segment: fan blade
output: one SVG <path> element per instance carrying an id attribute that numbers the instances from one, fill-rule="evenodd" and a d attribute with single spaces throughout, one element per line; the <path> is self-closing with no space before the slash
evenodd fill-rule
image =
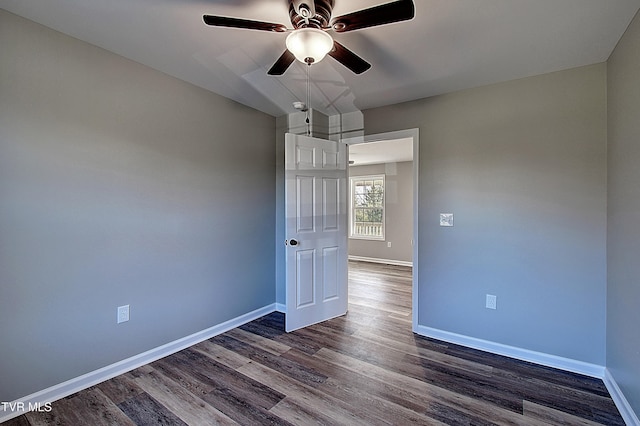
<path id="1" fill-rule="evenodd" d="M 204 15 L 203 18 L 204 22 L 208 25 L 215 26 L 236 28 L 257 30 L 277 32 L 286 32 L 287 30 L 286 26 L 281 24 L 272 23 L 227 17 L 220 16 Z"/>
<path id="2" fill-rule="evenodd" d="M 400 0 L 358 11 L 335 18 L 331 22 L 331 27 L 337 32 L 344 32 L 391 23 L 412 19 L 415 15 L 415 7 L 412 0 Z"/>
<path id="3" fill-rule="evenodd" d="M 370 64 L 360 57 L 339 43 L 334 40 L 334 47 L 328 54 L 356 74 L 361 74 L 371 68 L 371 64 Z"/>
<path id="4" fill-rule="evenodd" d="M 285 50 L 284 52 L 274 64 L 268 72 L 268 75 L 282 75 L 289 67 L 294 61 L 295 57 L 289 50 Z"/>

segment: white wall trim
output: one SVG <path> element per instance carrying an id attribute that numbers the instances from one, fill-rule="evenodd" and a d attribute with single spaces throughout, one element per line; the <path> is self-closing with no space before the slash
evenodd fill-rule
<path id="1" fill-rule="evenodd" d="M 52 402 L 147 364 L 206 340 L 252 321 L 277 310 L 276 304 L 274 303 L 206 329 L 134 356 L 53 386 L 16 400 L 11 403 L 14 407 L 17 402 L 24 403 L 25 410 L 10 411 L 4 410 L 0 404 L 0 423 L 1 423 L 23 414 L 27 411 L 30 403 L 32 407 L 42 406 Z"/>
<path id="2" fill-rule="evenodd" d="M 462 335 L 420 325 L 417 325 L 417 333 L 424 336 L 433 338 L 496 354 L 534 363 L 563 370 L 581 374 L 592 377 L 603 379 L 605 374 L 605 367 L 598 365 L 562 357 L 520 348 Z"/>
<path id="3" fill-rule="evenodd" d="M 407 266 L 412 267 L 414 263 L 407 261 L 395 260 L 374 258 L 358 256 L 349 255 L 347 259 L 354 261 L 370 262 L 372 263 L 387 264 L 401 266 Z"/>
<path id="4" fill-rule="evenodd" d="M 608 369 L 605 369 L 605 372 L 603 380 L 606 387 L 609 393 L 625 422 L 629 426 L 640 426 L 640 420 L 636 414 L 628 401 L 625 397 L 614 378 Z"/>
<path id="5" fill-rule="evenodd" d="M 275 306 L 275 311 L 283 313 L 287 314 L 286 313 L 286 304 L 278 303 L 276 303 Z"/>

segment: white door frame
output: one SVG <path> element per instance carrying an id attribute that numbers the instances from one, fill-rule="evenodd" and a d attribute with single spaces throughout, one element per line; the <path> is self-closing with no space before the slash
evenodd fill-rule
<path id="1" fill-rule="evenodd" d="M 417 333 L 418 321 L 418 286 L 419 244 L 418 239 L 419 235 L 418 228 L 418 219 L 419 193 L 418 189 L 419 175 L 419 128 L 409 129 L 355 137 L 347 138 L 341 140 L 348 145 L 383 141 L 397 139 L 412 138 L 413 142 L 413 249 L 412 260 L 413 264 L 412 277 L 412 330 Z"/>

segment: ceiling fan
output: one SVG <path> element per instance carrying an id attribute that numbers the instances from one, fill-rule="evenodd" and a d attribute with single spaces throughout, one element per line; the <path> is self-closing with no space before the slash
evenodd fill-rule
<path id="1" fill-rule="evenodd" d="M 271 75 L 282 75 L 296 59 L 309 65 L 318 61 L 328 54 L 356 74 L 360 74 L 372 67 L 369 63 L 333 39 L 327 32 L 332 31 L 340 33 L 412 19 L 415 14 L 414 0 L 399 0 L 354 12 L 335 18 L 331 18 L 334 0 L 288 0 L 290 18 L 293 30 L 282 24 L 220 16 L 204 15 L 203 20 L 207 25 L 276 32 L 289 32 L 286 42 L 287 48 L 267 73 Z"/>

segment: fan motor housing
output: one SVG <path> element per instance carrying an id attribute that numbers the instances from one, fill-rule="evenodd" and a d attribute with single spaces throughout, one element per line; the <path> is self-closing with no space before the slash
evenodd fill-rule
<path id="1" fill-rule="evenodd" d="M 289 12 L 291 23 L 295 29 L 306 27 L 310 27 L 322 29 L 328 27 L 332 11 L 334 4 L 334 0 L 315 0 L 314 4 L 316 15 L 306 18 L 297 13 L 293 0 L 289 2 Z"/>

